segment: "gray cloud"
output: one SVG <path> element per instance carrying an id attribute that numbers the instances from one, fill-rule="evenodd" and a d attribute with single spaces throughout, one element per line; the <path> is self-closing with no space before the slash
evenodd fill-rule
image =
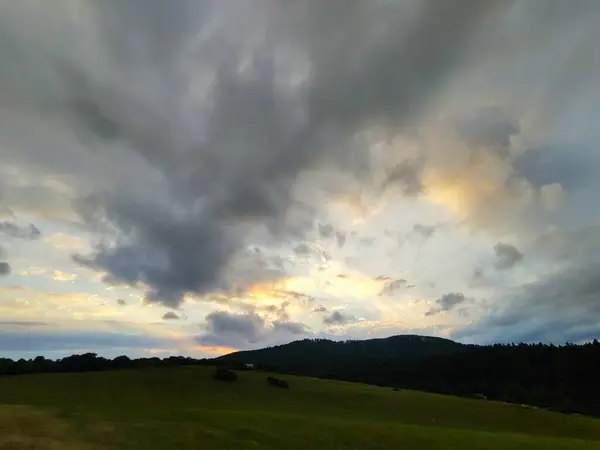
<path id="1" fill-rule="evenodd" d="M 310 334 L 308 329 L 304 324 L 280 320 L 276 320 L 270 325 L 259 315 L 254 312 L 250 312 L 242 314 L 229 313 L 224 311 L 216 311 L 206 316 L 206 332 L 195 339 L 202 345 L 213 345 L 233 347 L 243 349 L 288 342 L 296 336 Z"/>
<path id="2" fill-rule="evenodd" d="M 494 250 L 496 257 L 495 265 L 496 269 L 501 270 L 509 269 L 519 262 L 523 260 L 524 256 L 515 246 L 508 244 L 503 243 L 499 242 L 494 246 Z"/>
<path id="3" fill-rule="evenodd" d="M 501 1 L 482 2 L 473 0 L 421 1 L 418 5 L 349 1 L 308 1 L 296 6 L 276 0 L 231 7 L 221 2 L 181 0 L 174 5 L 156 1 L 109 1 L 92 3 L 77 18 L 61 7 L 2 5 L 0 95 L 9 107 L 1 111 L 8 118 L 6 140 L 14 144 L 3 159 L 36 172 L 52 171 L 76 192 L 93 194 L 79 203 L 77 210 L 85 226 L 105 237 L 92 255 L 77 256 L 76 261 L 108 274 L 106 281 L 149 285 L 148 300 L 176 307 L 187 292 L 202 293 L 227 286 L 227 272 L 244 244 L 249 224 L 263 223 L 281 239 L 291 227 L 284 213 L 297 205 L 292 188 L 298 174 L 311 167 L 330 165 L 359 173 L 369 168 L 363 149 L 347 145 L 359 131 L 378 121 L 396 129 L 423 109 L 451 71 L 465 59 L 479 25 L 503 6 Z M 400 176 L 415 191 L 412 167 L 401 167 Z M 309 69 L 310 77 L 297 81 L 295 75 Z"/>
<path id="4" fill-rule="evenodd" d="M 298 255 L 308 255 L 312 253 L 312 249 L 310 245 L 305 242 L 303 242 L 299 244 L 294 248 L 294 252 Z"/>
<path id="5" fill-rule="evenodd" d="M 565 271 L 542 278 L 538 282 L 523 286 L 506 299 L 505 307 L 495 307 L 483 319 L 468 327 L 454 333 L 453 337 L 457 339 L 466 339 L 482 343 L 503 342 L 541 342 L 561 344 L 568 342 L 582 342 L 597 338 L 600 333 L 600 304 L 597 300 L 600 293 L 600 265 L 595 265 L 583 267 L 576 265 Z"/>
<path id="6" fill-rule="evenodd" d="M 11 272 L 11 267 L 9 263 L 7 262 L 0 262 L 0 276 L 4 276 L 10 274 Z"/>
<path id="7" fill-rule="evenodd" d="M 416 234 L 420 235 L 425 238 L 429 238 L 433 236 L 437 230 L 438 226 L 433 225 L 414 224 L 412 232 Z"/>
<path id="8" fill-rule="evenodd" d="M 125 300 L 123 299 L 117 299 L 117 304 L 121 306 L 125 306 L 127 304 Z"/>
<path id="9" fill-rule="evenodd" d="M 457 129 L 460 135 L 468 145 L 475 149 L 482 148 L 496 152 L 500 156 L 504 158 L 509 156 L 509 148 L 511 144 L 510 138 L 520 132 L 520 127 L 518 123 L 515 123 L 509 115 L 499 107 L 487 107 L 481 109 L 475 114 L 464 119 L 458 122 Z"/>
<path id="10" fill-rule="evenodd" d="M 424 187 L 420 178 L 421 166 L 417 163 L 405 161 L 396 165 L 388 175 L 384 182 L 383 187 L 384 189 L 393 186 L 399 186 L 404 194 L 410 196 L 415 196 L 423 192 Z"/>
<path id="11" fill-rule="evenodd" d="M 334 237 L 336 233 L 334 227 L 330 224 L 321 224 L 321 222 L 318 226 L 319 235 L 323 238 L 332 238 Z"/>
<path id="12" fill-rule="evenodd" d="M 281 331 L 293 335 L 303 335 L 307 334 L 307 328 L 305 324 L 295 322 L 283 321 L 273 321 L 273 329 L 276 331 Z"/>
<path id="13" fill-rule="evenodd" d="M 0 233 L 1 233 L 13 238 L 34 240 L 40 237 L 41 233 L 35 225 L 31 224 L 27 226 L 22 226 L 12 222 L 4 220 L 5 221 L 0 221 Z M 0 276 L 5 276 L 11 274 L 11 266 L 9 262 L 0 262 Z M 6 258 L 6 252 L 3 247 L 0 246 L 0 258 Z"/>
<path id="14" fill-rule="evenodd" d="M 72 332 L 53 329 L 41 330 L 35 330 L 40 326 L 22 323 L 16 329 L 9 331 L 0 331 L 0 351 L 11 352 L 36 352 L 63 351 L 74 352 L 87 350 L 91 351 L 120 348 L 125 349 L 150 349 L 173 348 L 177 344 L 168 339 L 156 338 L 151 336 L 102 332 Z"/>
<path id="15" fill-rule="evenodd" d="M 571 232 L 558 231 L 544 234 L 530 249 L 532 257 L 548 259 L 554 262 L 553 266 L 537 276 L 537 280 L 520 286 L 505 289 L 501 296 L 490 306 L 483 318 L 464 329 L 456 331 L 454 337 L 483 343 L 498 342 L 544 342 L 563 343 L 567 341 L 580 342 L 592 339 L 600 334 L 600 304 L 598 300 L 600 293 L 600 227 L 587 227 Z"/>
<path id="16" fill-rule="evenodd" d="M 427 316 L 432 316 L 440 313 L 449 311 L 455 308 L 456 306 L 465 302 L 466 298 L 464 294 L 459 292 L 454 293 L 448 293 L 441 296 L 436 302 L 437 307 L 431 309 L 424 314 Z"/>
<path id="17" fill-rule="evenodd" d="M 11 222 L 5 221 L 0 221 L 0 233 L 4 233 L 10 237 L 16 238 L 27 239 L 38 239 L 41 234 L 40 230 L 34 225 L 30 224 L 27 226 L 21 226 L 17 224 Z"/>
<path id="18" fill-rule="evenodd" d="M 347 314 L 342 311 L 335 311 L 323 318 L 323 323 L 326 325 L 344 325 L 356 321 L 357 317 Z"/>
<path id="19" fill-rule="evenodd" d="M 106 282 L 148 286 L 147 300 L 177 307 L 186 293 L 203 294 L 213 290 L 236 291 L 237 285 L 277 276 L 285 267 L 275 269 L 259 256 L 241 265 L 247 243 L 260 240 L 267 245 L 314 232 L 311 212 L 297 188 L 301 181 L 318 187 L 335 170 L 351 173 L 348 183 L 387 184 L 407 195 L 438 193 L 449 188 L 459 200 L 459 213 L 489 232 L 507 223 L 504 236 L 521 232 L 523 222 L 538 230 L 551 223 L 570 229 L 592 224 L 600 217 L 594 205 L 598 195 L 595 117 L 590 113 L 597 102 L 598 34 L 599 1 L 582 0 L 575 5 L 533 0 L 522 2 L 466 0 L 383 2 L 360 0 L 257 1 L 233 7 L 218 0 L 105 0 L 72 14 L 62 3 L 3 2 L 0 6 L 0 166 L 17 169 L 15 179 L 0 181 L 4 207 L 54 218 L 63 215 L 71 197 L 81 197 L 75 206 L 78 221 L 94 234 L 95 251 L 74 260 L 107 274 Z M 554 236 L 545 244 L 553 264 L 572 265 L 564 275 L 575 291 L 563 290 L 570 304 L 551 298 L 544 308 L 528 295 L 546 295 L 526 288 L 519 299 L 509 299 L 507 309 L 491 311 L 489 333 L 538 336 L 583 336 L 596 326 L 588 323 L 596 305 L 578 291 L 575 280 L 597 261 L 585 236 L 575 242 Z M 411 139 L 408 146 L 431 134 L 433 143 L 413 153 L 402 145 L 389 150 L 395 155 L 382 171 L 357 135 L 375 128 Z M 536 202 L 548 192 L 558 205 L 565 188 L 567 203 L 562 211 L 537 211 Z M 434 118 L 449 112 L 453 135 L 439 138 Z M 274 336 L 276 325 L 263 323 L 259 336 Z M 441 299 L 432 311 L 455 306 Z M 250 346 L 246 338 L 221 340 Z M 346 235 L 336 235 L 338 246 L 345 245 Z M 480 108 L 481 93 L 486 103 L 499 106 Z M 511 8 L 508 15 L 496 14 L 505 6 Z M 327 202 L 314 195 L 309 202 Z M 426 228 L 415 232 L 427 238 Z M 314 167 L 328 175 L 315 175 Z"/>
<path id="20" fill-rule="evenodd" d="M 600 157 L 594 149 L 575 147 L 561 147 L 555 145 L 528 149 L 515 160 L 515 168 L 518 174 L 524 177 L 536 187 L 558 183 L 568 190 L 583 187 L 595 180 L 595 176 L 600 168 Z"/>
<path id="21" fill-rule="evenodd" d="M 172 311 L 168 311 L 170 312 L 166 312 L 162 317 L 163 320 L 179 320 L 180 318 L 181 317 Z"/>
<path id="22" fill-rule="evenodd" d="M 399 279 L 395 280 L 391 280 L 385 283 L 384 287 L 379 295 L 388 295 L 386 296 L 392 295 L 398 291 L 398 290 L 402 290 L 408 288 L 407 280 L 403 279 Z"/>
<path id="23" fill-rule="evenodd" d="M 319 306 L 313 310 L 313 312 L 318 313 L 327 313 L 328 311 L 328 309 L 323 305 L 321 305 Z"/>
<path id="24" fill-rule="evenodd" d="M 275 305 L 257 306 L 252 305 L 253 310 L 264 311 L 273 314 L 277 316 L 279 320 L 284 322 L 289 320 L 289 315 L 287 310 L 291 303 L 290 301 L 285 301 L 279 305 Z M 293 297 L 293 293 L 290 292 L 289 295 Z"/>
<path id="25" fill-rule="evenodd" d="M 336 232 L 336 241 L 339 248 L 341 248 L 345 245 L 347 237 L 346 233 L 342 232 Z"/>

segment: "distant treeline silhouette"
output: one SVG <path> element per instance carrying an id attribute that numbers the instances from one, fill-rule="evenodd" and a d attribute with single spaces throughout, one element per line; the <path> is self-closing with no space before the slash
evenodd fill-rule
<path id="1" fill-rule="evenodd" d="M 395 388 L 413 389 L 537 406 L 565 412 L 600 416 L 600 384 L 597 379 L 600 372 L 600 344 L 597 340 L 583 345 L 568 344 L 561 346 L 538 344 L 498 344 L 490 346 L 468 346 L 443 339 L 412 336 L 395 336 L 387 339 L 339 342 L 307 339 L 280 346 L 253 351 L 239 352 L 214 359 L 196 359 L 182 356 L 142 358 L 132 359 L 126 356 L 109 359 L 90 353 L 74 355 L 54 361 L 40 356 L 29 360 L 0 358 L 0 375 L 61 372 L 76 372 L 200 365 L 218 366 L 230 370 L 246 370 L 245 364 L 251 363 L 259 370 L 373 384 Z"/>
<path id="2" fill-rule="evenodd" d="M 94 353 L 83 353 L 69 356 L 61 359 L 53 360 L 41 356 L 27 360 L 23 359 L 15 360 L 0 357 L 0 375 L 13 375 L 37 373 L 47 373 L 100 371 L 120 369 L 140 369 L 156 367 L 164 367 L 198 365 L 215 365 L 209 359 L 195 359 L 190 357 L 174 356 L 163 358 L 154 357 L 148 358 L 130 358 L 124 355 L 111 359 L 101 357 Z"/>

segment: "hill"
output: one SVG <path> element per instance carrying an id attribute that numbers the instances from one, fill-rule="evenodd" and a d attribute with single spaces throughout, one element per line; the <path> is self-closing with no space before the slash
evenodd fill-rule
<path id="1" fill-rule="evenodd" d="M 237 363 L 252 363 L 260 366 L 273 368 L 279 371 L 296 373 L 313 376 L 332 376 L 353 366 L 359 361 L 364 365 L 368 361 L 373 362 L 378 361 L 421 358 L 426 356 L 452 354 L 464 351 L 472 347 L 443 338 L 412 335 L 398 335 L 386 338 L 363 340 L 335 341 L 324 339 L 306 339 L 282 345 L 256 350 L 235 352 L 214 359 L 215 361 Z"/>
<path id="2" fill-rule="evenodd" d="M 277 389 L 268 385 L 262 372 L 240 372 L 238 381 L 230 383 L 213 380 L 214 368 L 194 366 L 77 373 L 34 374 L 0 378 L 0 450 L 85 450 L 236 449 L 325 449 L 329 450 L 440 449 L 600 449 L 600 423 L 596 419 L 566 415 L 512 405 L 404 390 L 395 393 L 392 389 L 358 384 L 285 375 L 290 389 Z"/>
<path id="3" fill-rule="evenodd" d="M 561 346 L 534 344 L 479 346 L 465 345 L 444 339 L 409 335 L 361 341 L 335 342 L 324 340 L 304 340 L 266 349 L 233 353 L 216 359 L 216 363 L 237 366 L 242 363 L 254 363 L 260 367 L 279 372 L 388 386 L 394 386 L 462 396 L 483 396 L 492 399 L 521 404 L 527 404 L 569 412 L 600 416 L 600 387 L 596 380 L 596 367 L 600 367 L 600 343 L 596 341 L 581 345 L 568 344 Z"/>

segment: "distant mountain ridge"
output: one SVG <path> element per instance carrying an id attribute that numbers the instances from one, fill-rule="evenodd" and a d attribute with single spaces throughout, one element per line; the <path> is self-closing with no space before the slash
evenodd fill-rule
<path id="1" fill-rule="evenodd" d="M 324 339 L 306 339 L 263 349 L 236 352 L 218 357 L 214 361 L 229 363 L 250 363 L 260 366 L 272 368 L 279 371 L 299 373 L 315 376 L 325 376 L 338 372 L 351 365 L 359 363 L 366 364 L 375 361 L 422 358 L 437 355 L 447 355 L 462 352 L 476 346 L 463 344 L 447 339 L 437 337 L 413 335 L 397 335 L 392 337 L 361 340 L 335 341 Z"/>

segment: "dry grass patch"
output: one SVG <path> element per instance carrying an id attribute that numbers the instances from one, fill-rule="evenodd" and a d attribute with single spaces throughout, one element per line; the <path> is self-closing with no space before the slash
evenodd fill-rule
<path id="1" fill-rule="evenodd" d="M 92 450 L 98 447 L 93 447 L 79 440 L 70 425 L 53 414 L 26 406 L 16 406 L 0 405 L 0 450 Z"/>

